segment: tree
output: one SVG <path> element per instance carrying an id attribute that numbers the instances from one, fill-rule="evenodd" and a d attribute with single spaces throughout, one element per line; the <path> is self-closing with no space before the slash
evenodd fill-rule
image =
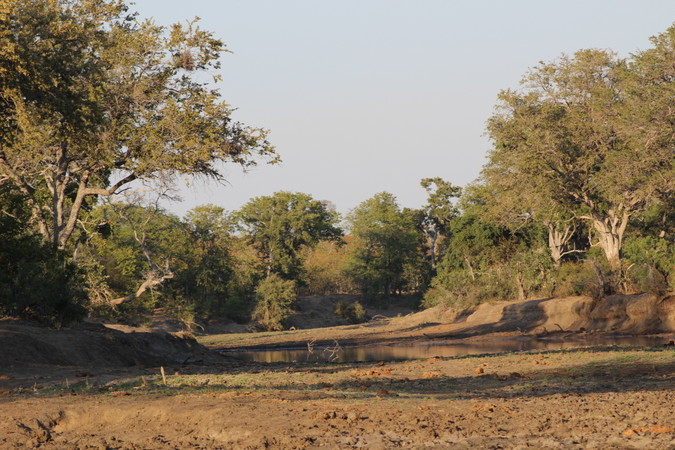
<path id="1" fill-rule="evenodd" d="M 235 214 L 239 228 L 259 253 L 267 276 L 275 273 L 286 279 L 299 281 L 302 277 L 302 262 L 299 251 L 305 247 L 311 247 L 320 241 L 341 239 L 343 232 L 337 225 L 339 218 L 337 213 L 328 209 L 324 202 L 315 200 L 308 194 L 285 192 L 278 192 L 270 196 L 263 196 L 252 199 Z"/>
<path id="2" fill-rule="evenodd" d="M 296 298 L 296 283 L 292 280 L 285 280 L 278 275 L 273 273 L 269 276 L 260 282 L 255 291 L 256 302 L 256 306 L 253 312 L 252 318 L 260 324 L 265 329 L 269 331 L 275 331 L 283 329 L 283 321 L 293 312 L 293 303 Z"/>
<path id="3" fill-rule="evenodd" d="M 621 266 L 621 245 L 630 219 L 651 203 L 659 201 L 673 190 L 673 116 L 672 101 L 661 99 L 653 107 L 648 100 L 657 97 L 654 92 L 672 99 L 672 66 L 675 53 L 666 51 L 673 48 L 673 28 L 655 40 L 657 46 L 650 52 L 639 54 L 631 64 L 608 51 L 592 50 L 579 51 L 572 57 L 564 56 L 552 63 L 543 63 L 529 72 L 522 82 L 524 90 L 520 92 L 507 90 L 500 92 L 498 110 L 489 121 L 488 131 L 495 145 L 489 156 L 488 169 L 496 176 L 512 178 L 514 185 L 566 210 L 574 216 L 587 221 L 595 231 L 598 241 L 612 269 L 617 271 Z M 653 57 L 662 62 L 661 67 L 645 62 Z M 650 68 L 649 76 L 645 75 L 644 64 Z"/>
<path id="4" fill-rule="evenodd" d="M 394 291 L 403 288 L 406 265 L 414 264 L 416 259 L 421 258 L 422 235 L 412 214 L 402 212 L 394 196 L 384 191 L 363 202 L 352 211 L 348 219 L 350 224 L 350 234 L 354 240 L 350 258 L 348 271 L 360 286 L 365 297 L 372 298 L 380 294 L 389 297 Z"/>
<path id="5" fill-rule="evenodd" d="M 83 287 L 84 283 L 81 272 L 67 257 L 64 253 L 43 242 L 26 223 L 31 214 L 13 190 L 0 185 L 0 268 L 0 317 L 5 315 L 22 317 L 43 322 L 57 327 L 82 318 L 86 313 L 87 299 Z"/>
<path id="6" fill-rule="evenodd" d="M 97 197 L 117 194 L 135 180 L 151 181 L 179 174 L 200 175 L 222 181 L 221 162 L 234 162 L 245 166 L 255 163 L 256 156 L 275 157 L 275 151 L 266 140 L 265 131 L 248 127 L 232 120 L 232 110 L 203 79 L 202 73 L 219 67 L 224 45 L 210 33 L 200 29 L 194 21 L 185 25 L 174 25 L 169 29 L 138 19 L 121 0 L 27 0 L 10 2 L 0 14 L 0 177 L 0 183 L 11 181 L 30 209 L 32 222 L 44 238 L 59 248 L 65 248 L 72 236 L 82 209 L 94 203 Z"/>
<path id="7" fill-rule="evenodd" d="M 324 241 L 319 243 L 313 248 L 306 249 L 302 258 L 304 262 L 303 269 L 306 275 L 306 292 L 311 295 L 326 295 L 352 293 L 359 291 L 346 273 L 347 259 L 352 241 L 348 235 L 342 241 Z"/>
<path id="8" fill-rule="evenodd" d="M 452 201 L 461 194 L 461 188 L 455 186 L 439 177 L 434 178 L 425 178 L 421 180 L 421 186 L 427 191 L 428 195 L 427 203 L 423 209 L 425 215 L 423 225 L 427 237 L 430 241 L 431 264 L 434 269 L 436 265 L 438 240 L 440 236 L 446 235 L 448 226 L 451 220 L 458 212 Z"/>
<path id="9" fill-rule="evenodd" d="M 252 249 L 245 249 L 245 243 L 233 234 L 234 222 L 231 215 L 222 208 L 214 205 L 203 205 L 194 208 L 187 213 L 183 221 L 187 234 L 188 243 L 180 253 L 180 270 L 176 271 L 175 277 L 167 286 L 174 303 L 199 316 L 225 316 L 238 320 L 248 319 L 252 307 L 253 293 L 257 280 L 253 267 L 246 259 L 248 254 L 242 254 L 242 250 L 252 253 Z"/>
<path id="10" fill-rule="evenodd" d="M 431 284 L 431 289 L 425 294 L 425 304 L 431 306 L 440 302 L 457 307 L 463 307 L 487 300 L 513 298 L 523 299 L 543 289 L 546 282 L 547 267 L 550 263 L 543 247 L 542 232 L 541 227 L 531 221 L 511 229 L 499 223 L 489 212 L 490 189 L 480 184 L 472 184 L 466 187 L 458 203 L 459 213 L 448 223 L 448 239 L 443 243 L 446 247 L 444 257 L 437 267 L 436 275 Z"/>
<path id="11" fill-rule="evenodd" d="M 550 257 L 555 266 L 559 267 L 563 259 L 567 255 L 583 252 L 584 248 L 578 248 L 574 238 L 578 236 L 579 226 L 579 220 L 564 207 L 550 200 L 554 193 L 543 193 L 541 189 L 529 190 L 523 188 L 518 177 L 505 176 L 499 166 L 487 165 L 482 170 L 482 180 L 489 193 L 486 197 L 486 213 L 499 224 L 506 227 L 512 232 L 517 232 L 535 222 L 544 226 L 547 232 L 547 241 Z"/>
<path id="12" fill-rule="evenodd" d="M 640 220 L 632 224 L 631 234 L 626 241 L 625 250 L 626 258 L 630 264 L 627 270 L 628 278 L 639 291 L 653 291 L 662 293 L 675 288 L 675 246 L 673 242 L 673 236 L 675 232 L 675 198 L 671 197 L 668 202 L 652 206 L 641 215 Z"/>
<path id="13" fill-rule="evenodd" d="M 485 190 L 484 186 L 475 184 L 468 187 L 460 200 L 461 214 L 456 215 L 447 226 L 451 237 L 447 243 L 446 256 L 443 262 L 444 268 L 447 272 L 449 267 L 464 268 L 472 282 L 476 281 L 478 275 L 487 270 L 488 266 L 496 262 L 499 258 L 497 251 L 500 243 L 506 237 L 506 230 L 488 220 Z"/>
<path id="14" fill-rule="evenodd" d="M 177 272 L 184 271 L 188 262 L 185 257 L 185 251 L 190 241 L 187 230 L 178 217 L 167 213 L 155 205 L 143 206 L 136 203 L 112 203 L 96 207 L 83 223 L 83 227 L 87 232 L 77 253 L 77 262 L 88 271 L 90 296 L 99 303 L 116 306 L 136 301 L 147 292 L 157 291 L 176 276 Z"/>

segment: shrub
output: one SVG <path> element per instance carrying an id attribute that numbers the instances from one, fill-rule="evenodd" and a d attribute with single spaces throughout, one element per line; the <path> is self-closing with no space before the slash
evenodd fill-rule
<path id="1" fill-rule="evenodd" d="M 293 311 L 293 304 L 296 298 L 296 283 L 292 280 L 285 280 L 274 273 L 260 282 L 255 291 L 256 306 L 253 312 L 252 317 L 261 327 L 269 331 L 282 330 L 284 321 Z"/>
<path id="2" fill-rule="evenodd" d="M 54 249 L 50 245 L 42 243 L 40 237 L 29 235 L 21 236 L 0 236 L 0 243 L 0 281 L 0 314 L 36 320 L 49 325 L 58 327 L 83 318 L 86 314 L 86 294 L 82 288 L 83 282 L 82 274 L 74 264 L 68 261 L 64 253 Z"/>
<path id="3" fill-rule="evenodd" d="M 367 316 L 365 308 L 363 307 L 361 303 L 357 301 L 350 304 L 342 300 L 335 303 L 334 309 L 334 313 L 338 316 L 344 319 L 350 323 L 361 323 L 367 320 Z"/>
<path id="4" fill-rule="evenodd" d="M 599 299 L 619 291 L 619 283 L 618 274 L 614 273 L 606 266 L 598 262 L 594 259 L 589 259 L 582 263 L 575 263 L 571 262 L 562 264 L 554 274 L 554 280 L 551 292 L 552 296 L 584 295 L 595 299 Z"/>
<path id="5" fill-rule="evenodd" d="M 624 247 L 626 258 L 630 264 L 626 272 L 626 280 L 634 290 L 662 294 L 671 289 L 675 289 L 675 249 L 667 239 L 648 236 L 642 236 L 627 240 Z"/>

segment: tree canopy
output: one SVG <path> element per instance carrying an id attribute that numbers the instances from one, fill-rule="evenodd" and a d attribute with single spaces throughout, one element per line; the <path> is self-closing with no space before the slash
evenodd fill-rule
<path id="1" fill-rule="evenodd" d="M 620 268 L 620 252 L 624 233 L 631 217 L 652 203 L 662 201 L 674 191 L 673 158 L 675 112 L 672 107 L 675 30 L 675 26 L 653 40 L 656 48 L 636 54 L 632 60 L 621 59 L 610 51 L 596 50 L 583 50 L 550 63 L 541 63 L 524 77 L 521 91 L 506 90 L 500 93 L 497 111 L 489 121 L 488 132 L 495 144 L 484 171 L 486 178 L 508 180 L 502 187 L 540 198 L 543 204 L 561 207 L 574 216 L 589 222 L 612 268 Z"/>
<path id="2" fill-rule="evenodd" d="M 394 196 L 386 192 L 382 192 L 363 202 L 353 210 L 348 218 L 351 236 L 354 240 L 348 269 L 366 297 L 371 298 L 381 294 L 387 297 L 405 286 L 405 269 L 416 263 L 421 256 L 422 234 L 413 214 L 401 210 Z"/>
<path id="3" fill-rule="evenodd" d="M 122 0 L 27 0 L 9 3 L 1 16 L 0 58 L 0 183 L 11 182 L 30 208 L 32 221 L 43 236 L 59 248 L 65 248 L 75 229 L 82 208 L 91 205 L 97 196 L 109 196 L 118 193 L 134 180 L 170 179 L 176 174 L 199 175 L 222 180 L 221 163 L 255 164 L 257 156 L 275 158 L 275 151 L 267 141 L 265 131 L 248 127 L 232 119 L 232 109 L 204 79 L 203 74 L 219 67 L 224 45 L 210 33 L 200 29 L 195 21 L 166 28 L 138 18 Z"/>
<path id="4" fill-rule="evenodd" d="M 252 199 L 237 212 L 236 217 L 239 227 L 259 253 L 267 276 L 275 273 L 286 279 L 299 281 L 302 277 L 302 263 L 299 252 L 303 247 L 312 246 L 323 240 L 338 240 L 344 232 L 337 226 L 339 219 L 338 214 L 327 207 L 325 203 L 314 199 L 309 194 L 285 192 L 278 192 L 270 196 L 263 196 Z"/>

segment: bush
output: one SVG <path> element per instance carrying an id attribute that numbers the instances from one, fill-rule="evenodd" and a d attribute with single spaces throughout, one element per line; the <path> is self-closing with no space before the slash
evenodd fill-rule
<path id="1" fill-rule="evenodd" d="M 86 314 L 86 295 L 84 291 L 82 274 L 74 264 L 68 261 L 65 254 L 43 243 L 38 236 L 25 235 L 21 236 L 0 236 L 0 275 L 0 314 L 31 319 L 57 327 L 82 319 Z"/>
<path id="2" fill-rule="evenodd" d="M 667 239 L 650 236 L 642 236 L 626 240 L 624 247 L 626 258 L 630 264 L 626 272 L 626 279 L 634 290 L 662 294 L 671 289 L 675 289 L 675 249 Z"/>
<path id="3" fill-rule="evenodd" d="M 607 267 L 599 263 L 594 259 L 589 259 L 582 263 L 563 263 L 554 274 L 554 280 L 550 295 L 555 296 L 584 295 L 595 299 L 599 299 L 619 291 L 620 280 L 618 278 L 618 274 L 614 273 Z"/>
<path id="4" fill-rule="evenodd" d="M 365 308 L 363 307 L 361 303 L 357 301 L 350 304 L 342 300 L 335 303 L 334 312 L 336 315 L 353 324 L 365 322 L 367 320 L 367 316 Z"/>
<path id="5" fill-rule="evenodd" d="M 260 282 L 255 291 L 256 305 L 251 317 L 264 329 L 270 331 L 282 330 L 284 320 L 289 317 L 293 310 L 293 304 L 296 298 L 296 283 L 292 280 L 285 280 L 274 273 Z"/>

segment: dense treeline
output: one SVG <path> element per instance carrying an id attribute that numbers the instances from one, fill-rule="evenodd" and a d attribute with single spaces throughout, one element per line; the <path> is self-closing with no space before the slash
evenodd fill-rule
<path id="1" fill-rule="evenodd" d="M 158 306 L 190 326 L 203 319 L 225 317 L 244 322 L 253 320 L 266 330 L 282 329 L 298 295 L 361 294 L 362 302 L 336 306 L 336 312 L 352 322 L 366 319 L 362 303 L 384 304 L 393 296 L 409 294 L 428 306 L 438 304 L 459 307 L 490 300 L 578 294 L 600 297 L 613 292 L 666 291 L 675 288 L 675 214 L 673 161 L 675 153 L 675 25 L 653 39 L 653 47 L 622 59 L 610 51 L 585 50 L 533 68 L 526 74 L 519 89 L 502 91 L 486 129 L 494 145 L 478 180 L 463 189 L 439 177 L 420 180 L 428 201 L 420 210 L 402 209 L 393 195 L 383 192 L 365 200 L 343 218 L 328 203 L 302 193 L 281 192 L 252 199 L 237 212 L 206 204 L 179 218 L 158 207 L 159 199 L 169 196 L 176 175 L 199 175 L 221 180 L 220 162 L 233 162 L 246 166 L 262 160 L 276 161 L 275 149 L 266 141 L 266 132 L 232 121 L 230 108 L 200 74 L 218 67 L 223 44 L 195 24 L 165 28 L 137 18 L 121 0 L 0 2 L 0 314 L 35 318 L 56 325 L 89 316 L 140 324 Z M 130 194 L 140 181 L 145 185 L 145 196 Z"/>

